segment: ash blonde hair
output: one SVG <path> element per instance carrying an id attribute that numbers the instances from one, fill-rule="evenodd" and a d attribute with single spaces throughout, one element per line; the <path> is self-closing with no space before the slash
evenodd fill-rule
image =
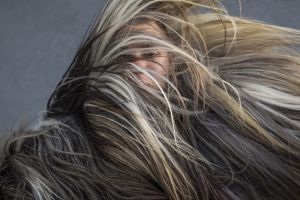
<path id="1" fill-rule="evenodd" d="M 48 114 L 45 120 L 64 118 L 70 116 L 81 129 L 69 135 L 61 134 L 60 128 L 49 124 L 50 129 L 54 129 L 55 137 L 70 141 L 65 144 L 69 147 L 76 144 L 72 150 L 65 150 L 61 142 L 54 142 L 50 145 L 41 145 L 49 140 L 42 135 L 49 137 L 48 131 L 27 137 L 38 141 L 39 146 L 34 148 L 23 157 L 22 165 L 14 160 L 12 153 L 7 156 L 6 166 L 13 166 L 10 172 L 1 176 L 9 176 L 12 180 L 23 180 L 17 186 L 19 192 L 26 191 L 37 199 L 168 199 L 176 200 L 187 199 L 249 199 L 253 200 L 270 199 L 296 200 L 299 196 L 300 178 L 299 140 L 300 126 L 300 59 L 297 47 L 300 41 L 300 30 L 276 26 L 253 20 L 230 16 L 218 0 L 113 0 L 108 2 L 91 29 L 90 33 L 82 44 L 73 62 L 54 92 L 48 103 Z M 127 46 L 141 46 L 137 49 L 145 54 L 158 50 L 165 50 L 171 57 L 171 67 L 167 77 L 160 77 L 165 83 L 163 87 L 154 72 L 146 70 L 136 65 L 130 57 L 136 49 Z M 121 31 L 126 27 L 148 22 L 153 21 L 159 25 L 166 34 L 168 38 L 161 38 L 142 32 Z M 158 87 L 150 87 L 138 79 L 127 69 L 128 65 L 148 75 Z M 17 138 L 12 140 L 21 147 L 14 151 L 13 155 L 24 155 L 26 139 Z M 66 157 L 55 156 L 57 150 Z M 20 176 L 10 175 L 15 169 Z M 7 147 L 16 148 L 11 141 Z M 53 161 L 54 165 L 47 165 L 47 161 Z M 36 163 L 43 166 L 33 169 Z M 26 169 L 33 173 L 25 173 L 22 169 Z"/>

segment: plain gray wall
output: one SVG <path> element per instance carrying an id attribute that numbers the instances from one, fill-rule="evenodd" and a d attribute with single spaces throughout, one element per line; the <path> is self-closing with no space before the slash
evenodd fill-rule
<path id="1" fill-rule="evenodd" d="M 15 0 L 0 0 L 0 134 L 5 134 L 9 132 L 22 121 L 27 120 L 35 116 L 44 110 L 48 98 L 70 63 L 90 23 L 97 13 L 103 6 L 106 0 Z M 300 0 L 242 0 L 242 16 L 250 17 L 279 25 L 300 29 Z M 232 15 L 239 15 L 239 7 L 237 4 L 238 0 L 227 0 L 223 1 Z"/>

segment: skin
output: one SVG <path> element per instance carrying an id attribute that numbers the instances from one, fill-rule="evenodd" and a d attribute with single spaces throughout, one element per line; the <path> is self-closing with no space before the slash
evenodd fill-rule
<path id="1" fill-rule="evenodd" d="M 129 49 L 133 50 L 132 59 L 135 60 L 131 62 L 135 64 L 151 73 L 159 82 L 161 86 L 165 86 L 159 75 L 163 75 L 163 76 L 167 75 L 170 67 L 170 59 L 168 53 L 164 50 L 156 50 L 152 52 L 148 52 L 144 53 L 140 51 L 138 47 L 130 46 L 129 45 Z M 166 38 L 166 34 L 155 22 L 151 21 L 150 22 L 138 24 L 130 27 L 130 32 L 133 33 L 137 32 L 138 33 L 145 33 L 152 36 L 160 38 Z M 151 78 L 145 74 L 140 72 L 135 72 L 135 75 L 145 84 L 152 87 L 156 88 L 157 86 Z"/>

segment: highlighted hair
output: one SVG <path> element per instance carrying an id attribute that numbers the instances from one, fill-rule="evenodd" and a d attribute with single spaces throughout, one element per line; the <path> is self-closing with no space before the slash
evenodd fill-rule
<path id="1" fill-rule="evenodd" d="M 249 199 L 253 200 L 270 199 L 297 200 L 300 195 L 300 158 L 300 57 L 296 47 L 300 41 L 300 31 L 293 29 L 275 26 L 244 18 L 230 16 L 218 0 L 114 0 L 109 1 L 91 28 L 90 33 L 80 47 L 74 60 L 48 102 L 48 113 L 45 120 L 56 119 L 72 116 L 81 129 L 67 136 L 59 130 L 55 136 L 66 142 L 57 141 L 47 145 L 50 136 L 41 129 L 38 135 L 32 134 L 13 139 L 22 147 L 7 155 L 6 166 L 13 166 L 10 170 L 17 170 L 23 181 L 16 184 L 19 191 L 27 191 L 38 199 L 168 199 L 176 200 L 185 199 Z M 170 57 L 172 67 L 166 77 L 138 66 L 132 58 L 133 52 L 138 50 L 146 54 L 158 49 L 166 51 Z M 135 32 L 129 29 L 137 24 L 155 22 L 166 34 L 166 38 L 157 37 L 146 32 Z M 145 74 L 154 82 L 155 88 L 145 84 L 137 78 L 128 66 Z M 34 146 L 28 151 L 24 146 L 27 140 L 37 140 L 40 146 Z M 42 166 L 34 170 L 29 157 L 35 158 L 35 162 Z M 24 155 L 24 159 L 17 163 L 13 155 Z M 76 150 L 65 150 L 64 145 L 71 146 L 75 144 Z M 49 160 L 59 160 L 52 166 L 45 165 Z M 65 157 L 57 156 L 53 151 L 57 148 Z M 15 174 L 3 173 L 3 177 L 14 177 Z M 10 141 L 6 148 L 15 148 Z M 151 62 L 151 58 L 144 58 Z"/>

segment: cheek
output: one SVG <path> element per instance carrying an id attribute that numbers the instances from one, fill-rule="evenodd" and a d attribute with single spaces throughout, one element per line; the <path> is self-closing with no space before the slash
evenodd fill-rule
<path id="1" fill-rule="evenodd" d="M 163 56 L 155 58 L 155 61 L 159 63 L 160 63 L 159 68 L 159 70 L 160 72 L 165 74 L 168 73 L 170 66 L 170 62 L 168 56 L 166 55 L 167 56 Z"/>

